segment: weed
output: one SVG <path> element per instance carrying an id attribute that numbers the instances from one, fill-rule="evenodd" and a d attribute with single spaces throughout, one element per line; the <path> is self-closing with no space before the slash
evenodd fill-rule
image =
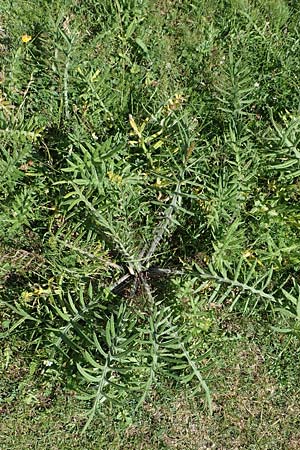
<path id="1" fill-rule="evenodd" d="M 3 60 L 0 79 L 0 198 L 0 257 L 2 338 L 5 343 L 7 368 L 10 364 L 10 343 L 21 337 L 41 370 L 40 377 L 59 383 L 71 383 L 91 405 L 84 430 L 101 414 L 125 404 L 133 405 L 125 413 L 125 421 L 146 404 L 160 384 L 175 383 L 177 388 L 188 385 L 193 393 L 202 393 L 211 415 L 214 409 L 213 397 L 204 378 L 208 370 L 209 335 L 214 328 L 216 313 L 228 309 L 232 314 L 267 315 L 274 328 L 293 337 L 299 334 L 299 127 L 299 30 L 299 6 L 282 0 L 255 1 L 184 2 L 124 0 L 84 1 L 29 2 L 17 1 L 13 9 L 9 0 L 3 0 L 1 15 L 0 50 Z M 174 441 L 166 439 L 163 445 L 171 449 Z M 35 393 L 29 402 L 36 402 Z"/>

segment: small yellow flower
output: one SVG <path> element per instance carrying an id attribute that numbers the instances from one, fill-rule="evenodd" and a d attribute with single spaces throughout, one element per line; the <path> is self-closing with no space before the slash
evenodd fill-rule
<path id="1" fill-rule="evenodd" d="M 183 95 L 182 93 L 176 93 L 175 96 L 168 99 L 166 104 L 164 108 L 165 112 L 166 112 L 169 114 L 174 110 L 181 108 L 186 101 L 186 99 Z"/>
<path id="2" fill-rule="evenodd" d="M 40 288 L 36 288 L 33 292 L 33 295 L 37 296 L 44 295 L 42 294 L 46 293 L 48 292 L 41 287 L 38 287 Z"/>
<path id="3" fill-rule="evenodd" d="M 21 298 L 26 302 L 30 300 L 34 295 L 34 293 L 26 291 L 23 291 L 21 295 Z"/>
<path id="4" fill-rule="evenodd" d="M 254 256 L 252 251 L 248 249 L 243 252 L 243 257 L 247 259 L 249 258 L 253 258 Z"/>
<path id="5" fill-rule="evenodd" d="M 118 184 L 121 184 L 122 182 L 122 176 L 119 175 L 114 173 L 113 171 L 109 171 L 108 173 L 107 171 L 107 175 L 111 182 Z"/>
<path id="6" fill-rule="evenodd" d="M 25 42 L 25 44 L 32 40 L 32 36 L 28 35 L 29 34 L 26 34 L 22 35 L 21 39 L 24 44 Z"/>

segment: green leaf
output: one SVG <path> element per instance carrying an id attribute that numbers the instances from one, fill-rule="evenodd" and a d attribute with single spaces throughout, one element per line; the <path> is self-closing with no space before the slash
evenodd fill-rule
<path id="1" fill-rule="evenodd" d="M 95 376 L 91 375 L 88 370 L 83 368 L 78 362 L 76 365 L 78 370 L 80 373 L 84 378 L 86 380 L 89 382 L 94 383 L 98 383 L 101 379 L 101 375 Z"/>
<path id="2" fill-rule="evenodd" d="M 147 47 L 145 43 L 141 40 L 143 39 L 138 38 L 137 37 L 135 41 L 136 43 L 144 52 L 144 53 L 148 55 L 149 52 Z"/>
<path id="3" fill-rule="evenodd" d="M 111 324 L 109 320 L 108 320 L 106 324 L 106 332 L 105 337 L 106 335 L 106 341 L 108 345 L 111 349 L 112 345 L 111 332 Z"/>

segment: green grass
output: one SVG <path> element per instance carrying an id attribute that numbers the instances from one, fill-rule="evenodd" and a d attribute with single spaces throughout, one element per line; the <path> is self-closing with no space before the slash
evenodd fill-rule
<path id="1" fill-rule="evenodd" d="M 103 0 L 35 2 L 3 0 L 0 9 L 0 236 L 0 305 L 3 377 L 1 406 L 5 418 L 0 432 L 7 448 L 112 448 L 297 448 L 297 372 L 300 307 L 299 270 L 299 179 L 300 171 L 299 60 L 299 2 L 278 0 L 178 1 Z"/>
<path id="2" fill-rule="evenodd" d="M 205 335 L 205 343 L 211 347 L 206 374 L 212 392 L 214 404 L 213 417 L 208 417 L 201 399 L 189 396 L 186 390 L 178 390 L 171 386 L 165 391 L 158 385 L 151 397 L 136 414 L 132 415 L 129 405 L 109 410 L 106 417 L 97 418 L 85 436 L 80 435 L 85 419 L 84 409 L 72 391 L 54 387 L 40 380 L 41 368 L 36 368 L 36 375 L 30 374 L 29 360 L 19 351 L 1 379 L 2 413 L 0 432 L 2 448 L 27 449 L 42 448 L 49 449 L 112 449 L 188 449 L 209 448 L 232 449 L 297 449 L 299 444 L 299 385 L 298 380 L 299 352 L 297 339 L 278 338 L 270 329 L 269 325 L 262 317 L 259 324 L 257 320 L 242 319 L 224 311 L 215 322 L 211 331 Z"/>

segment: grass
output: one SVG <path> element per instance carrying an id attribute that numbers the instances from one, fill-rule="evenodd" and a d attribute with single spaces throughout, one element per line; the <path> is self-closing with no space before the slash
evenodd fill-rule
<path id="1" fill-rule="evenodd" d="M 258 448 L 298 448 L 298 348 L 300 308 L 299 267 L 299 130 L 299 4 L 294 1 L 275 0 L 179 1 L 158 0 L 76 1 L 65 0 L 28 2 L 3 0 L 0 9 L 0 134 L 1 138 L 0 177 L 0 335 L 2 343 L 1 414 L 0 436 L 5 448 L 169 448 Z"/>
<path id="2" fill-rule="evenodd" d="M 40 377 L 32 376 L 25 357 L 20 353 L 3 376 L 0 389 L 5 396 L 2 403 L 2 419 L 0 429 L 2 448 L 26 449 L 43 448 L 51 450 L 58 449 L 188 449 L 193 450 L 206 448 L 235 449 L 297 449 L 299 444 L 299 393 L 298 378 L 299 352 L 297 339 L 279 338 L 270 331 L 269 322 L 245 319 L 222 312 L 210 333 L 206 334 L 205 341 L 211 348 L 206 376 L 212 391 L 214 406 L 213 416 L 209 417 L 203 407 L 203 401 L 188 395 L 188 391 L 175 389 L 170 386 L 166 392 L 158 386 L 139 412 L 133 417 L 128 408 L 112 409 L 106 418 L 95 419 L 94 424 L 85 436 L 80 435 L 85 418 L 84 411 L 73 392 L 41 384 Z"/>

